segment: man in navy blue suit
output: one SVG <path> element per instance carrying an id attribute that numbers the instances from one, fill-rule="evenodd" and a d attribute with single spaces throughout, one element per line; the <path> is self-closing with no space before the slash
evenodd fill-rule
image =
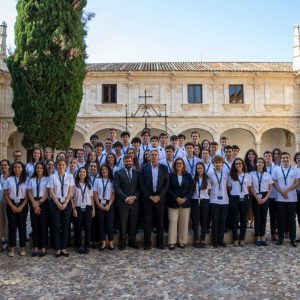
<path id="1" fill-rule="evenodd" d="M 159 154 L 157 149 L 152 149 L 150 153 L 151 162 L 143 166 L 141 171 L 140 182 L 140 189 L 143 195 L 144 211 L 144 249 L 148 251 L 151 247 L 152 218 L 154 213 L 156 222 L 157 236 L 157 247 L 164 250 L 164 242 L 163 238 L 164 228 L 164 220 L 166 205 L 166 194 L 168 190 L 169 185 L 169 181 L 168 168 L 164 165 L 158 163 L 159 159 Z"/>

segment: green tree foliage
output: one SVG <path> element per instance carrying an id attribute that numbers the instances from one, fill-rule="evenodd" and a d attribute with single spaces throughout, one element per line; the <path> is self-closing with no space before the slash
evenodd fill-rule
<path id="1" fill-rule="evenodd" d="M 69 146 L 73 133 L 77 115 L 79 111 L 83 93 L 82 88 L 85 72 L 86 45 L 84 39 L 86 34 L 85 24 L 89 17 L 85 17 L 84 10 L 87 0 L 19 0 L 17 4 L 18 14 L 15 27 L 16 50 L 8 59 L 8 65 L 12 78 L 12 87 L 14 96 L 12 105 L 15 113 L 14 122 L 20 132 L 24 134 L 22 144 L 27 149 L 32 148 L 35 143 L 42 146 L 50 145 L 57 149 L 64 149 Z"/>

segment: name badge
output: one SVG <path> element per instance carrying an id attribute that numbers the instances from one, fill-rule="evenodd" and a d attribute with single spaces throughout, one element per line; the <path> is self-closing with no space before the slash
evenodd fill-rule
<path id="1" fill-rule="evenodd" d="M 224 198 L 222 196 L 218 196 L 217 198 L 218 200 L 222 200 Z"/>
<path id="2" fill-rule="evenodd" d="M 60 198 L 60 202 L 63 203 L 65 202 L 65 197 L 61 197 L 63 198 Z"/>
<path id="3" fill-rule="evenodd" d="M 106 205 L 107 201 L 108 200 L 102 199 L 101 202 L 102 205 Z"/>
<path id="4" fill-rule="evenodd" d="M 240 201 L 244 201 L 245 200 L 244 196 L 241 195 L 239 198 L 240 198 Z"/>
<path id="5" fill-rule="evenodd" d="M 19 204 L 20 202 L 20 198 L 19 197 L 15 197 L 14 201 L 15 201 L 16 204 Z"/>
<path id="6" fill-rule="evenodd" d="M 200 205 L 200 199 L 198 199 L 198 205 Z"/>
<path id="7" fill-rule="evenodd" d="M 262 194 L 257 194 L 257 196 L 260 200 L 261 199 L 263 198 L 262 195 Z"/>
<path id="8" fill-rule="evenodd" d="M 80 210 L 82 212 L 86 212 L 86 207 L 81 207 Z"/>

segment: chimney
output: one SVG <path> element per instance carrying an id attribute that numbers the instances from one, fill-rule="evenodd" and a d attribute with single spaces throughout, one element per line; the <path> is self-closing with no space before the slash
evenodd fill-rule
<path id="1" fill-rule="evenodd" d="M 293 53 L 293 71 L 300 71 L 300 25 L 298 24 L 297 23 L 294 27 L 294 35 L 293 40 L 294 38 Z"/>
<path id="2" fill-rule="evenodd" d="M 0 26 L 0 60 L 4 60 L 7 56 L 6 55 L 6 42 L 7 34 L 6 32 L 7 26 L 6 22 L 3 22 Z"/>

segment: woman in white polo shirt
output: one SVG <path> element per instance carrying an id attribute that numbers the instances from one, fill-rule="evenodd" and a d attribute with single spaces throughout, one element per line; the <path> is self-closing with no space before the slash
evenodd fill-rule
<path id="1" fill-rule="evenodd" d="M 270 197 L 272 192 L 273 186 L 273 180 L 271 176 L 267 171 L 266 165 L 266 161 L 261 157 L 257 159 L 257 167 L 256 171 L 249 172 L 252 179 L 252 185 L 251 192 L 253 196 L 253 206 L 255 221 L 254 225 L 255 230 L 256 244 L 258 246 L 267 246 L 265 235 L 266 231 L 266 227 L 267 215 L 270 201 Z"/>
<path id="2" fill-rule="evenodd" d="M 25 166 L 21 161 L 17 161 L 12 164 L 10 175 L 6 181 L 4 185 L 4 198 L 6 202 L 7 206 L 8 227 L 9 245 L 9 250 L 8 254 L 10 257 L 14 256 L 16 244 L 16 232 L 18 228 L 19 236 L 20 255 L 22 256 L 26 255 L 25 246 L 26 248 L 26 222 L 28 211 L 28 198 L 26 194 L 26 171 Z"/>
<path id="3" fill-rule="evenodd" d="M 85 167 L 81 167 L 78 171 L 75 180 L 75 186 L 73 192 L 73 203 L 72 201 L 73 214 L 75 246 L 76 246 L 79 254 L 85 254 L 89 253 L 88 247 L 90 243 L 91 237 L 91 232 L 92 218 L 95 214 L 95 211 L 93 197 L 93 191 L 87 171 Z M 84 228 L 85 238 L 84 247 L 82 241 L 82 228 Z"/>
<path id="4" fill-rule="evenodd" d="M 249 197 L 249 190 L 252 184 L 252 180 L 250 175 L 246 171 L 246 166 L 244 162 L 241 158 L 236 158 L 232 164 L 230 171 L 230 175 L 228 179 L 228 187 L 230 195 L 229 200 L 229 206 L 231 214 L 232 222 L 232 226 L 233 242 L 234 246 L 245 246 L 244 241 L 246 233 L 247 223 L 247 215 L 249 207 L 250 202 Z M 239 237 L 237 233 L 238 223 L 240 220 L 240 232 Z"/>
<path id="5" fill-rule="evenodd" d="M 68 258 L 69 254 L 66 250 L 68 241 L 68 230 L 70 222 L 72 208 L 70 203 L 75 183 L 72 175 L 66 173 L 67 163 L 66 159 L 58 159 L 57 164 L 57 169 L 58 173 L 51 176 L 49 179 L 47 187 L 48 187 L 51 199 L 49 204 L 50 210 L 51 221 L 53 234 L 53 241 L 54 247 L 56 251 L 55 257 L 64 256 Z"/>

